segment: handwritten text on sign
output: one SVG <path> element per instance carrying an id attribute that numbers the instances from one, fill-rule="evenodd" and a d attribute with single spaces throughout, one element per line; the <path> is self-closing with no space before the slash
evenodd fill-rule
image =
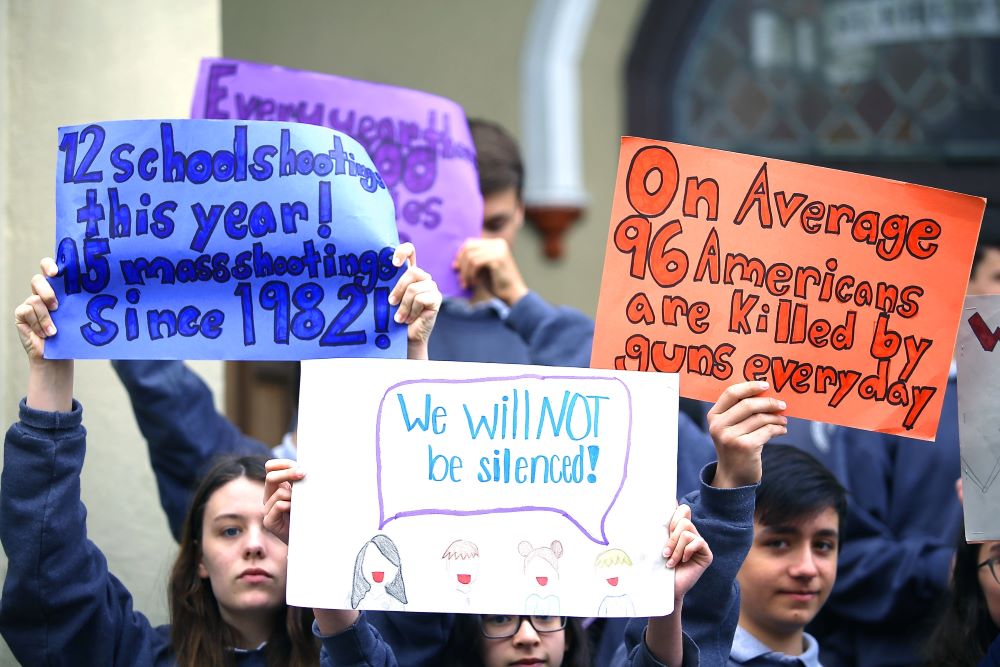
<path id="1" fill-rule="evenodd" d="M 391 320 L 386 298 L 400 271 L 390 263 L 397 240 L 388 190 L 362 148 L 349 137 L 327 129 L 292 124 L 177 120 L 173 121 L 120 121 L 61 128 L 57 177 L 57 261 L 61 272 L 54 282 L 60 306 L 55 315 L 59 333 L 45 349 L 54 358 L 222 358 L 277 359 L 334 356 L 402 356 L 405 352 L 405 330 Z"/>
<path id="2" fill-rule="evenodd" d="M 388 360 L 334 359 L 303 363 L 299 417 L 299 465 L 309 473 L 295 487 L 295 506 L 289 544 L 288 599 L 291 605 L 446 612 L 593 615 L 663 615 L 671 610 L 673 579 L 662 558 L 666 526 L 676 502 L 677 375 L 582 369 L 556 375 L 551 367 Z M 330 507 L 339 508 L 335 522 L 330 520 Z"/>
<path id="3" fill-rule="evenodd" d="M 545 510 L 564 515 L 593 541 L 608 544 L 602 525 L 624 483 L 631 438 L 631 402 L 626 384 L 613 378 L 523 376 L 465 381 L 407 381 L 389 389 L 379 411 L 378 446 L 381 526 L 404 516 L 433 513 L 463 515 Z M 578 488 L 600 500 L 592 516 L 576 517 L 565 507 L 566 493 Z M 426 477 L 419 477 L 422 503 L 414 507 L 413 470 L 426 469 Z M 534 490 L 521 495 L 531 499 L 525 506 L 512 502 L 511 486 Z M 476 492 L 462 493 L 459 489 L 474 485 Z M 582 393 L 578 386 L 583 380 L 588 383 Z"/>
<path id="4" fill-rule="evenodd" d="M 832 170 L 688 146 L 625 137 L 623 141 L 599 305 L 592 366 L 682 373 L 682 394 L 713 402 L 728 383 L 764 379 L 789 404 L 789 414 L 869 429 L 932 439 L 935 433 L 954 342 L 961 303 L 985 203 L 979 198 Z"/>
<path id="5" fill-rule="evenodd" d="M 461 293 L 451 264 L 465 238 L 481 236 L 483 206 L 478 184 L 473 143 L 462 108 L 451 100 L 418 91 L 330 75 L 225 59 L 203 59 L 192 107 L 192 118 L 293 121 L 329 127 L 355 138 L 372 158 L 394 202 L 400 241 L 412 241 L 420 250 L 420 264 L 432 274 L 445 296 Z"/>

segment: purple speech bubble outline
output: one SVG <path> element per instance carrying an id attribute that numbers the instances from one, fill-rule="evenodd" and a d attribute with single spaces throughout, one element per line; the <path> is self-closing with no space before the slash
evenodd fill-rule
<path id="1" fill-rule="evenodd" d="M 379 510 L 379 530 L 393 520 L 407 517 L 425 515 L 469 516 L 537 511 L 547 511 L 562 515 L 574 525 L 590 540 L 601 545 L 608 545 L 609 541 L 605 532 L 605 523 L 608 515 L 615 504 L 625 484 L 631 447 L 632 411 L 631 393 L 626 383 L 619 378 L 603 376 L 549 376 L 533 374 L 526 374 L 515 376 L 507 376 L 471 379 L 416 379 L 403 381 L 390 386 L 385 392 L 380 402 L 377 416 L 376 431 L 376 479 Z M 555 507 L 535 506 L 521 506 L 486 508 L 471 510 L 460 510 L 437 508 L 426 508 L 399 512 L 389 517 L 385 516 L 382 486 L 381 429 L 382 412 L 387 398 L 391 392 L 403 386 L 415 384 L 464 384 L 522 380 L 524 379 L 551 380 L 597 380 L 618 382 L 623 388 L 627 397 L 628 422 L 625 453 L 621 478 L 618 486 L 600 521 L 600 539 L 593 535 L 566 511 Z"/>

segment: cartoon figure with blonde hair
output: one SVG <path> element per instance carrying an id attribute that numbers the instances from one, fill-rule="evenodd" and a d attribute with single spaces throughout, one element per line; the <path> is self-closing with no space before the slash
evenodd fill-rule
<path id="1" fill-rule="evenodd" d="M 480 564 L 480 556 L 478 546 L 473 542 L 466 540 L 454 540 L 445 550 L 441 557 L 445 561 L 445 565 L 449 578 L 453 577 L 455 588 L 464 598 L 466 605 L 471 605 L 471 591 L 473 583 L 478 580 Z"/>
<path id="2" fill-rule="evenodd" d="M 551 545 L 535 548 L 528 541 L 522 541 L 518 547 L 518 551 L 524 558 L 524 572 L 532 592 L 527 598 L 525 604 L 525 613 L 533 615 L 560 615 L 560 601 L 558 595 L 558 568 L 559 560 L 563 554 L 563 547 L 560 541 L 553 540 Z"/>
<path id="3" fill-rule="evenodd" d="M 626 591 L 626 585 L 631 574 L 632 560 L 625 551 L 617 548 L 612 548 L 602 552 L 596 557 L 594 565 L 595 570 L 606 585 L 606 594 L 599 605 L 598 616 L 603 617 L 626 617 L 635 615 L 634 605 L 629 595 Z"/>

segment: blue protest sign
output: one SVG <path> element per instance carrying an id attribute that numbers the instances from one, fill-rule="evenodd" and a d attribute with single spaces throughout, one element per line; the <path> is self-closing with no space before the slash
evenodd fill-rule
<path id="1" fill-rule="evenodd" d="M 275 360 L 332 357 L 405 357 L 405 327 L 392 321 L 387 297 L 400 272 L 390 261 L 398 239 L 391 195 L 363 147 L 348 136 L 323 127 L 275 122 L 186 120 L 110 121 L 60 129 L 56 185 L 58 277 L 52 280 L 60 304 L 53 318 L 60 332 L 45 345 L 48 358 L 265 359 Z"/>

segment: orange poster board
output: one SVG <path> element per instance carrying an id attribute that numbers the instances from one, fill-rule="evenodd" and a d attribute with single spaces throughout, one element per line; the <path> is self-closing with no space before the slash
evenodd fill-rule
<path id="1" fill-rule="evenodd" d="M 916 185 L 767 158 L 625 136 L 622 143 L 592 351 L 592 367 L 681 373 L 681 395 L 714 402 L 727 385 L 746 380 L 769 381 L 769 393 L 787 402 L 787 415 L 929 440 L 935 438 L 970 268 L 985 206 L 985 199 Z"/>

